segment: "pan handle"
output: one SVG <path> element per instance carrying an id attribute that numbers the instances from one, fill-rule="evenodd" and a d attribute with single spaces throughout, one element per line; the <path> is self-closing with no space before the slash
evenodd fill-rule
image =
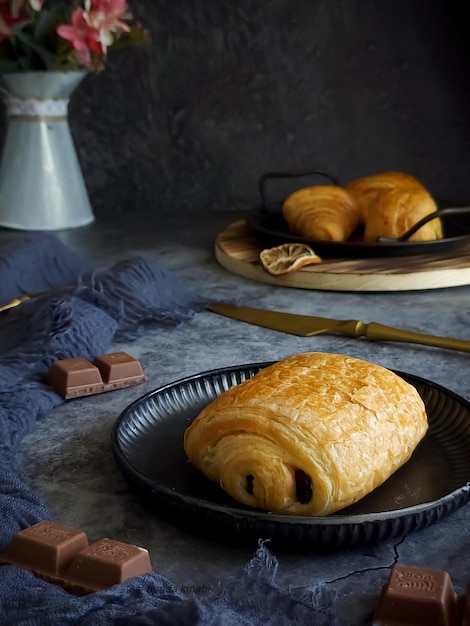
<path id="1" fill-rule="evenodd" d="M 399 237 L 394 238 L 390 237 L 381 237 L 377 240 L 382 243 L 401 242 L 405 242 L 423 226 L 434 219 L 447 216 L 448 215 L 458 215 L 470 213 L 470 206 L 463 206 L 461 207 L 448 207 L 439 209 L 423 217 Z"/>

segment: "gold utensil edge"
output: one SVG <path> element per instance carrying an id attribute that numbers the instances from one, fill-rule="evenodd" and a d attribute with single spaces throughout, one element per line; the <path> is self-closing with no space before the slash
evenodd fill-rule
<path id="1" fill-rule="evenodd" d="M 30 299 L 30 296 L 24 295 L 23 295 L 18 298 L 16 298 L 4 305 L 0 306 L 0 313 L 4 311 L 6 311 L 16 307 L 17 306 Z"/>
<path id="2" fill-rule="evenodd" d="M 466 352 L 470 352 L 470 341 L 404 330 L 374 322 L 365 323 L 359 320 L 341 320 L 282 312 L 235 305 L 225 302 L 220 302 L 209 305 L 208 310 L 214 313 L 244 322 L 286 333 L 304 337 L 309 337 L 326 333 L 337 333 L 356 338 L 363 337 L 372 341 L 393 341 L 411 343 Z"/>

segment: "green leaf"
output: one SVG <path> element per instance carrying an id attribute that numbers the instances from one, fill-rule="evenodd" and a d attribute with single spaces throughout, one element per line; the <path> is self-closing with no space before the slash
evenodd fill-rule
<path id="1" fill-rule="evenodd" d="M 37 42 L 42 41 L 48 36 L 58 36 L 56 33 L 56 29 L 59 24 L 70 24 L 70 9 L 60 4 L 52 6 L 50 9 L 42 9 L 37 18 L 35 25 L 35 39 Z"/>
<path id="2" fill-rule="evenodd" d="M 28 32 L 24 30 L 19 30 L 16 35 L 18 39 L 22 45 L 24 49 L 30 53 L 34 52 L 42 61 L 46 69 L 50 69 L 52 67 L 54 60 L 54 54 L 50 52 L 43 46 L 35 42 Z"/>

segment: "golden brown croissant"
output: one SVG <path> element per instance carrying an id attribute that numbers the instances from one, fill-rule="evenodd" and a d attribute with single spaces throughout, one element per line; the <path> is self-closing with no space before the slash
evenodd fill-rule
<path id="1" fill-rule="evenodd" d="M 331 185 L 315 186 L 301 189 L 293 193 L 284 201 L 282 209 L 284 218 L 290 229 L 308 240 L 344 241 L 349 238 L 359 224 L 360 215 L 353 197 L 343 188 Z"/>
<path id="2" fill-rule="evenodd" d="M 252 378 L 226 391 L 204 408 L 185 432 L 184 447 L 189 460 L 210 479 L 218 482 L 236 500 L 248 506 L 289 514 L 317 516 L 333 513 L 357 501 L 381 484 L 394 472 L 407 461 L 427 430 L 428 424 L 424 403 L 415 388 L 393 372 L 375 364 L 348 356 L 324 353 L 304 353 L 287 358 L 262 370 Z"/>
<path id="3" fill-rule="evenodd" d="M 438 210 L 434 200 L 422 184 L 412 176 L 399 172 L 388 172 L 365 177 L 351 182 L 346 188 L 356 201 L 365 229 L 364 238 L 365 242 L 375 242 L 380 237 L 398 237 L 425 216 Z M 416 241 L 436 240 L 443 237 L 441 219 L 434 219 L 418 230 L 410 239 Z"/>
<path id="4" fill-rule="evenodd" d="M 386 172 L 360 178 L 352 181 L 345 187 L 354 197 L 358 205 L 363 220 L 365 221 L 369 207 L 374 204 L 376 198 L 379 193 L 393 189 L 399 188 L 411 191 L 420 191 L 425 189 L 418 180 L 412 176 L 401 172 Z"/>

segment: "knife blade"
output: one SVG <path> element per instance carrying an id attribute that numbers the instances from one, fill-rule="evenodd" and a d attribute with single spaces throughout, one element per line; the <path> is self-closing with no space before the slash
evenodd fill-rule
<path id="1" fill-rule="evenodd" d="M 283 312 L 236 305 L 226 302 L 209 304 L 208 311 L 240 321 L 277 331 L 304 337 L 309 337 L 326 333 L 337 333 L 356 338 L 363 337 L 372 341 L 392 341 L 418 344 L 466 352 L 470 352 L 470 341 L 404 330 L 374 322 L 365 323 L 359 320 L 342 320 Z"/>

